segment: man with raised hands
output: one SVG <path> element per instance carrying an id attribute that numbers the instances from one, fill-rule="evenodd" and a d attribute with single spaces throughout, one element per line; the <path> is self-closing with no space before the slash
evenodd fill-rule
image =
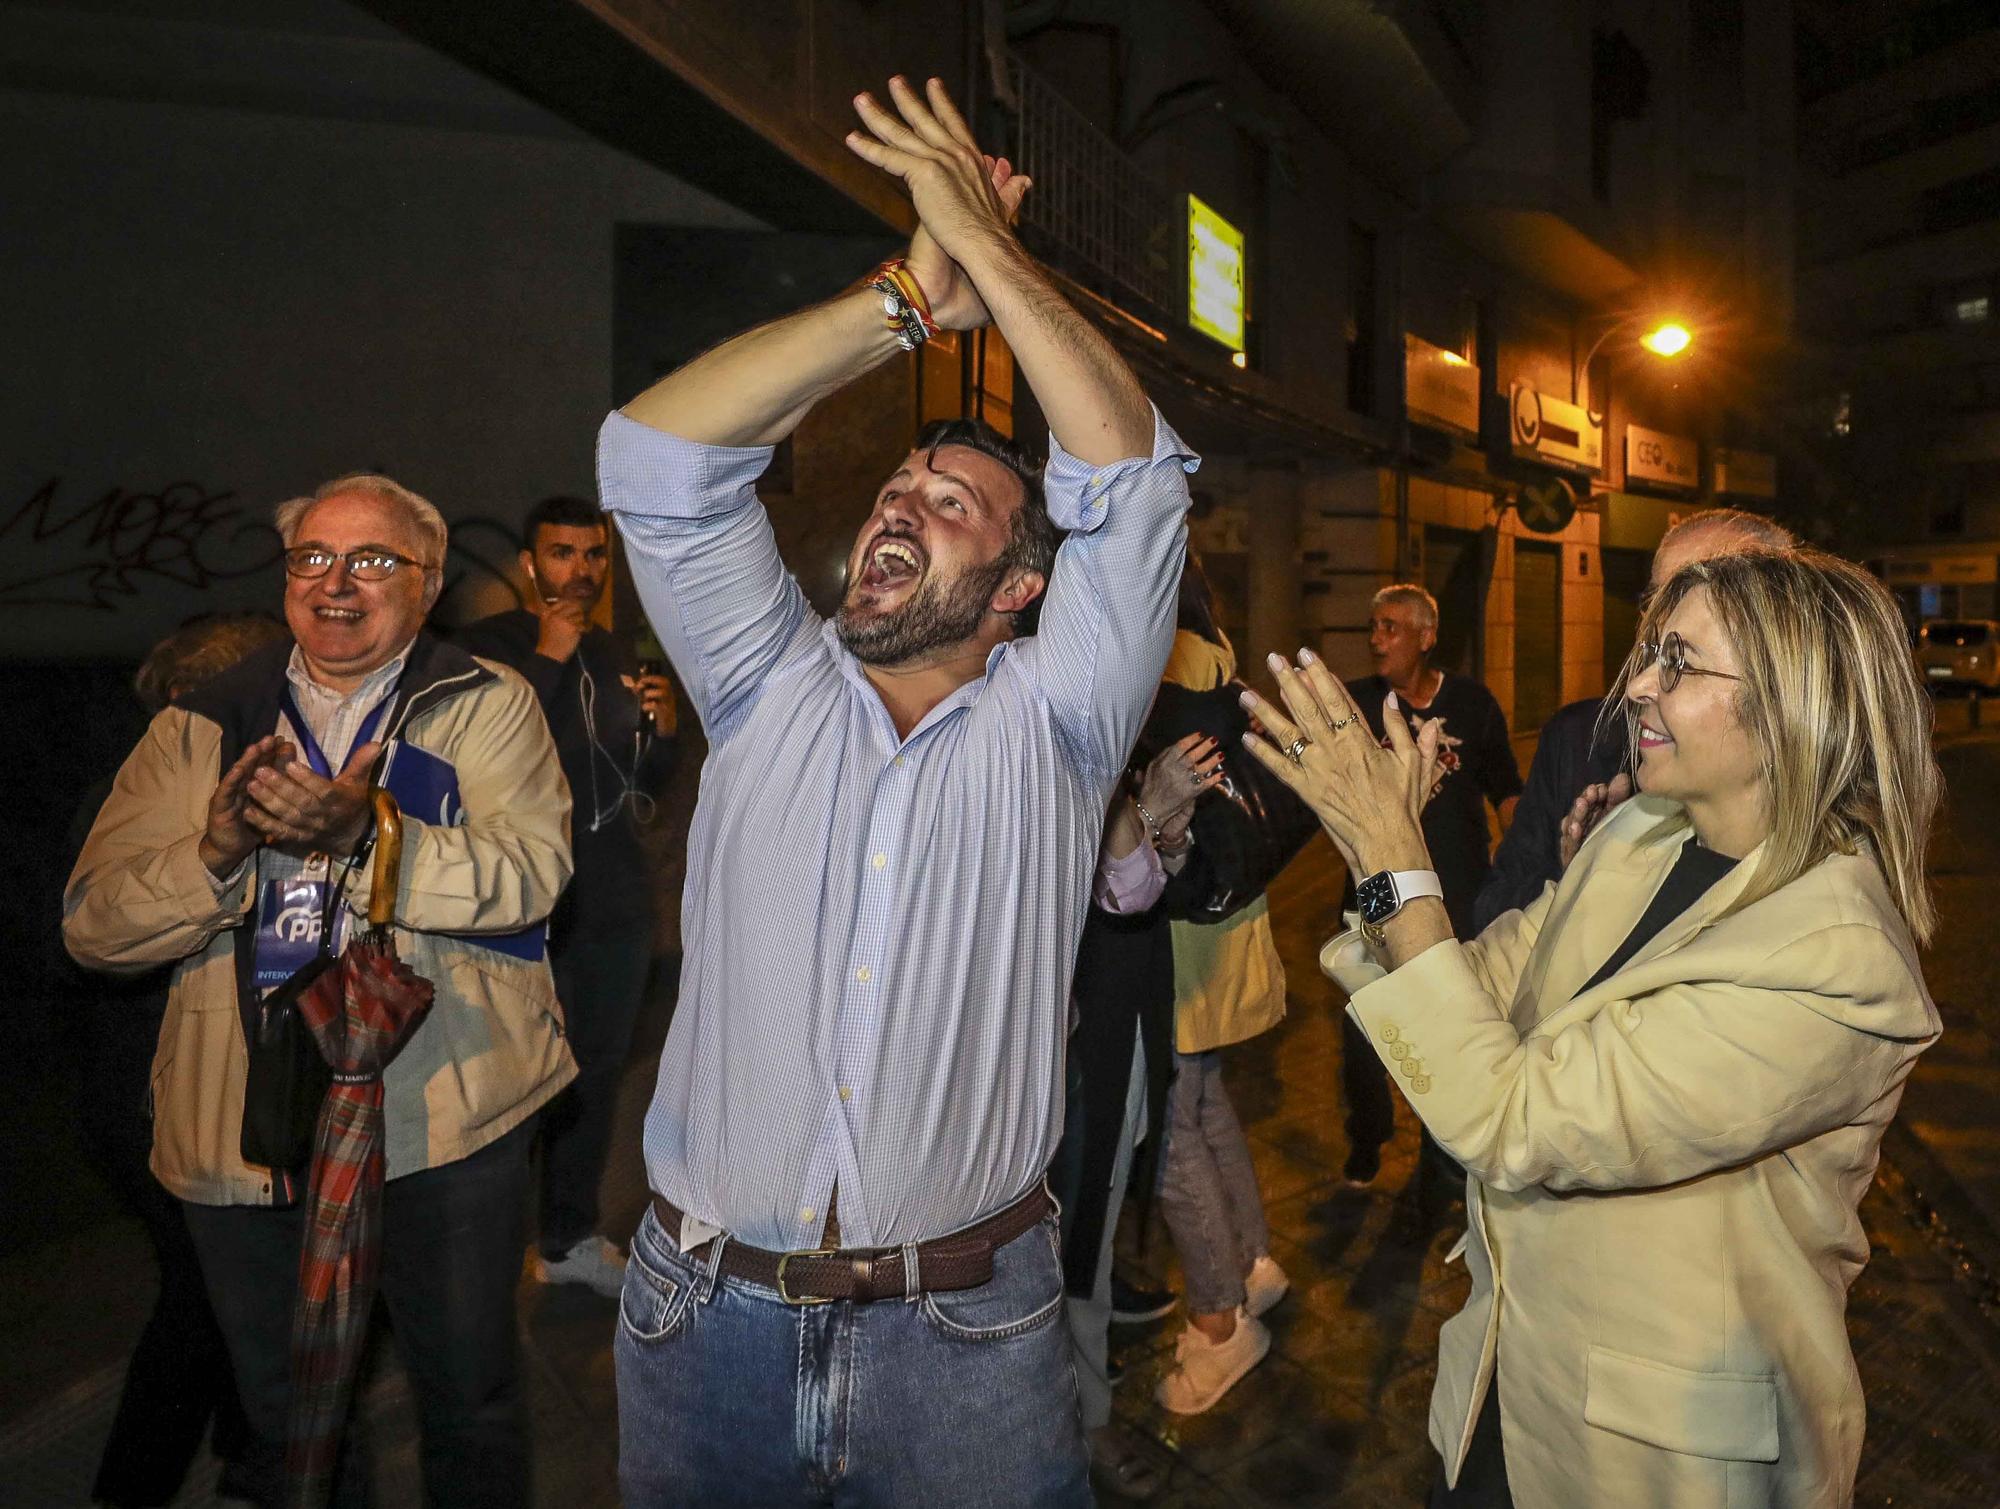
<path id="1" fill-rule="evenodd" d="M 1172 639 L 1193 456 L 1152 407 L 1111 344 L 1058 293 L 1009 228 L 1029 182 L 980 150 L 939 82 L 920 93 L 895 78 L 888 107 L 864 93 L 849 148 L 906 184 L 921 223 L 907 252 L 845 294 L 734 338 L 666 378 L 607 420 L 599 442 L 601 497 L 619 522 L 640 594 L 703 724 L 711 747 L 689 842 L 682 987 L 644 1136 L 653 1203 L 631 1248 L 617 1346 L 623 1488 L 627 1503 L 1089 1504 L 1046 1167 L 1060 1134 L 1068 985 L 1107 802 L 1156 687 Z M 931 425 L 883 483 L 850 555 L 843 606 L 823 622 L 783 565 L 753 487 L 776 445 L 820 399 L 941 330 L 992 325 L 1004 336 L 1053 431 L 1047 469 L 976 420 Z"/>

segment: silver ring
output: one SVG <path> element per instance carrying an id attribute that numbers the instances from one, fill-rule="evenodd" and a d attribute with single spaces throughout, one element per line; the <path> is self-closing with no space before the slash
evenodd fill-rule
<path id="1" fill-rule="evenodd" d="M 1311 746 L 1311 741 L 1301 735 L 1294 739 L 1284 752 L 1295 763 L 1302 763 L 1302 756 L 1304 751 Z"/>
<path id="2" fill-rule="evenodd" d="M 1331 721 L 1329 725 L 1331 731 L 1337 732 L 1358 720 L 1358 713 L 1351 713 L 1346 717 L 1335 721 Z"/>

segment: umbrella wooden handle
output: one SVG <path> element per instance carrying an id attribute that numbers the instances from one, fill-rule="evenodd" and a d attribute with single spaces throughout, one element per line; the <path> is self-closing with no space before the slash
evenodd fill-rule
<path id="1" fill-rule="evenodd" d="M 385 789 L 376 786 L 371 792 L 376 824 L 376 839 L 374 847 L 374 866 L 368 911 L 369 923 L 375 927 L 384 927 L 394 921 L 401 862 L 402 830 L 400 810 L 394 797 Z"/>

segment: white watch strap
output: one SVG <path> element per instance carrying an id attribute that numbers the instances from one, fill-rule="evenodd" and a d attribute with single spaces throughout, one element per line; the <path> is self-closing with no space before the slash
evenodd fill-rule
<path id="1" fill-rule="evenodd" d="M 1399 907 L 1419 898 L 1426 897 L 1444 898 L 1439 875 L 1433 870 L 1392 871 L 1391 877 L 1396 889 Z"/>

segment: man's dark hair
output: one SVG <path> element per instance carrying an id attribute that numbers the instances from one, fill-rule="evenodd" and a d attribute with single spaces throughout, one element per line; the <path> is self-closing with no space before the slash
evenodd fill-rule
<path id="1" fill-rule="evenodd" d="M 568 495 L 554 495 L 537 501 L 528 511 L 522 527 L 521 547 L 533 552 L 538 529 L 545 525 L 560 527 L 600 527 L 609 530 L 608 518 L 596 504 L 584 498 Z"/>
<path id="2" fill-rule="evenodd" d="M 1017 477 L 1023 488 L 1022 500 L 1012 522 L 1009 538 L 995 564 L 1008 570 L 1027 569 L 1049 578 L 1062 536 L 1048 513 L 1043 482 L 1044 463 L 1026 448 L 975 417 L 933 420 L 918 435 L 914 449 L 928 455 L 947 445 L 965 446 L 997 461 Z M 1011 615 L 1016 636 L 1035 633 L 1043 600 L 1041 596 Z"/>

